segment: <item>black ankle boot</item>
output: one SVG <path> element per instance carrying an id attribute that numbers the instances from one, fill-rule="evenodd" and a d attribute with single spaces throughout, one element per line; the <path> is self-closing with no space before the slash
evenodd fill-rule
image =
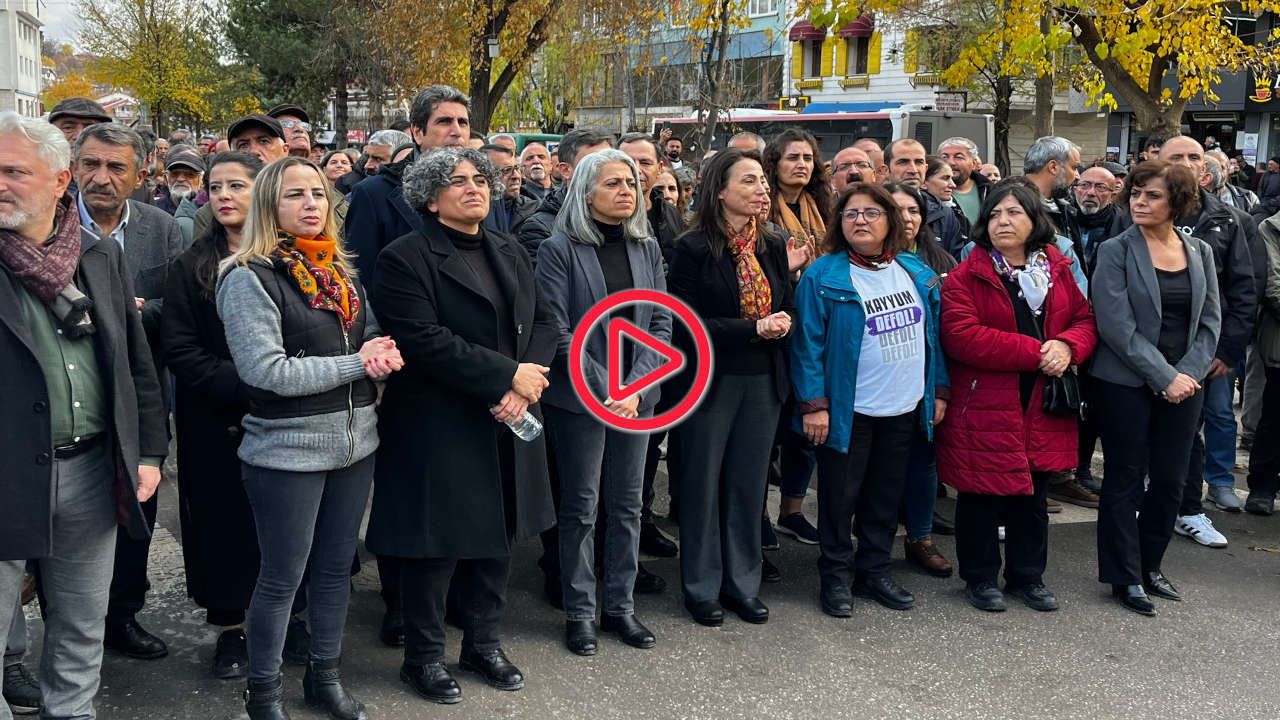
<path id="1" fill-rule="evenodd" d="M 309 660 L 303 679 L 304 698 L 308 705 L 321 708 L 336 720 L 366 720 L 365 707 L 344 690 L 341 684 L 340 669 L 340 658 L 326 660 Z"/>
<path id="2" fill-rule="evenodd" d="M 282 677 L 278 674 L 274 679 L 263 681 L 248 680 L 245 695 L 245 708 L 250 720 L 289 720 L 289 716 L 285 709 L 282 699 Z"/>

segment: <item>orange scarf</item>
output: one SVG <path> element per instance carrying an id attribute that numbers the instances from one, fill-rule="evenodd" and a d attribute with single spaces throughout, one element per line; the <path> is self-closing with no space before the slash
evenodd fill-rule
<path id="1" fill-rule="evenodd" d="M 326 309 L 337 313 L 345 330 L 350 330 L 360 309 L 360 300 L 342 263 L 335 263 L 337 246 L 336 240 L 321 235 L 308 240 L 280 231 L 280 242 L 273 255 L 282 262 L 313 309 Z"/>
<path id="2" fill-rule="evenodd" d="M 740 298 L 740 315 L 743 320 L 758 320 L 770 315 L 772 301 L 771 287 L 755 253 L 757 242 L 756 218 L 752 217 L 742 231 L 735 234 L 730 227 L 728 248 L 735 263 L 735 273 L 737 280 Z"/>
<path id="3" fill-rule="evenodd" d="M 787 204 L 780 193 L 775 195 L 772 200 L 771 220 L 784 228 L 801 243 L 806 243 L 811 236 L 820 241 L 826 234 L 825 223 L 812 196 L 806 191 L 802 191 L 799 196 L 800 216 L 796 215 Z"/>

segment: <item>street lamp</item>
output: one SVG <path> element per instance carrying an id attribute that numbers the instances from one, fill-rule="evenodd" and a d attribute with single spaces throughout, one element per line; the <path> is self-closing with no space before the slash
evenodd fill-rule
<path id="1" fill-rule="evenodd" d="M 498 58 L 500 53 L 499 42 L 496 36 L 489 36 L 486 40 L 489 59 L 494 59 Z"/>

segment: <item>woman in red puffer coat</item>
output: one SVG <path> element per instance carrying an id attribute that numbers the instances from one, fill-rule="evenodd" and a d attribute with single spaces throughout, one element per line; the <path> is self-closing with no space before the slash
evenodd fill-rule
<path id="1" fill-rule="evenodd" d="M 1057 600 L 1041 581 L 1047 558 L 1046 482 L 1049 472 L 1072 469 L 1077 463 L 1077 417 L 1045 413 L 1041 397 L 1048 378 L 1059 377 L 1087 359 L 1098 342 L 1090 305 L 1073 280 L 1069 260 L 1054 247 L 1054 225 L 1043 209 L 1038 192 L 1015 179 L 993 187 L 983 203 L 972 237 L 977 247 L 949 276 L 942 293 L 940 333 L 952 383 L 951 409 L 937 431 L 936 448 L 939 479 L 959 492 L 955 521 L 958 566 L 970 603 L 984 611 L 1005 610 L 1004 596 L 996 583 L 1001 564 L 997 527 L 1006 526 L 1005 589 L 1036 610 L 1056 610 Z"/>

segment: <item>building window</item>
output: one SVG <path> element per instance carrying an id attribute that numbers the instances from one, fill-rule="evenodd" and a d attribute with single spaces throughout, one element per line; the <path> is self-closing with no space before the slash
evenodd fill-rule
<path id="1" fill-rule="evenodd" d="M 807 40 L 803 41 L 804 53 L 804 76 L 811 78 L 820 78 L 827 74 L 824 70 L 822 62 L 823 48 L 823 40 Z"/>
<path id="2" fill-rule="evenodd" d="M 748 12 L 751 17 L 777 14 L 779 5 L 779 0 L 748 0 Z"/>
<path id="3" fill-rule="evenodd" d="M 864 75 L 868 73 L 868 65 L 870 38 L 866 37 L 852 37 L 847 39 L 846 51 L 847 65 L 845 74 L 849 76 Z"/>

